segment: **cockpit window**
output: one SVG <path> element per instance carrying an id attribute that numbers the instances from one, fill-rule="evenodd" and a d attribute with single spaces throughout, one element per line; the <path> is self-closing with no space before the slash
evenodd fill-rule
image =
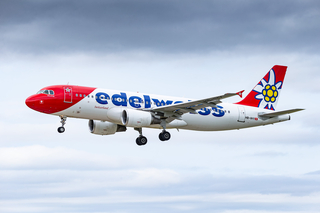
<path id="1" fill-rule="evenodd" d="M 52 90 L 41 90 L 36 93 L 37 94 L 43 94 L 54 95 L 54 91 Z"/>

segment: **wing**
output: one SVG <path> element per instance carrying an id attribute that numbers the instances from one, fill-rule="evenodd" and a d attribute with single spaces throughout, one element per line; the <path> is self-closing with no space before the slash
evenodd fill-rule
<path id="1" fill-rule="evenodd" d="M 238 95 L 241 97 L 243 92 L 244 91 L 241 91 L 237 93 L 226 93 L 226 94 L 214 97 L 203 99 L 181 103 L 166 106 L 162 106 L 152 109 L 153 113 L 154 111 L 156 115 L 159 115 L 165 117 L 172 117 L 179 116 L 185 113 L 196 113 L 196 110 L 207 107 L 216 107 L 217 104 L 221 103 L 221 100 L 227 98 Z"/>

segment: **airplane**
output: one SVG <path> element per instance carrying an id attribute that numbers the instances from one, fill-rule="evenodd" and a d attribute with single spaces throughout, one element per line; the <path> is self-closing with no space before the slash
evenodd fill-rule
<path id="1" fill-rule="evenodd" d="M 162 129 L 159 135 L 160 141 L 167 141 L 171 138 L 171 134 L 167 130 L 172 128 L 189 130 L 204 131 L 216 131 L 240 129 L 271 124 L 290 120 L 290 114 L 298 111 L 305 110 L 299 108 L 280 111 L 275 110 L 277 105 L 287 69 L 287 66 L 275 65 L 258 83 L 246 97 L 237 103 L 230 103 L 222 102 L 222 100 L 233 96 L 238 96 L 242 97 L 244 90 L 236 93 L 227 93 L 218 96 L 197 100 L 175 97 L 112 90 L 99 88 L 70 85 L 57 85 L 45 87 L 35 94 L 27 98 L 25 102 L 28 107 L 39 112 L 59 116 L 61 120 L 61 126 L 57 129 L 59 133 L 65 132 L 65 125 L 67 117 L 73 118 L 88 119 L 89 129 L 91 133 L 99 135 L 110 135 L 119 132 L 125 132 L 127 127 L 131 127 L 138 131 L 139 135 L 136 140 L 136 144 L 140 146 L 147 144 L 147 139 L 142 133 L 142 128 L 153 128 Z"/>

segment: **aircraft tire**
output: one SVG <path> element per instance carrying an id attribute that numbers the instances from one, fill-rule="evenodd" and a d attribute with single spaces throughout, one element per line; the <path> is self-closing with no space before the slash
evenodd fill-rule
<path id="1" fill-rule="evenodd" d="M 136 144 L 140 146 L 148 144 L 147 143 L 147 138 L 143 136 L 139 136 L 136 140 Z"/>
<path id="2" fill-rule="evenodd" d="M 162 133 L 163 140 L 164 139 L 166 141 L 167 141 L 171 138 L 171 134 L 169 132 L 165 131 Z"/>
<path id="3" fill-rule="evenodd" d="M 170 139 L 171 138 L 171 134 L 169 132 L 165 131 L 161 132 L 159 135 L 159 139 L 162 141 L 166 141 Z"/>
<path id="4" fill-rule="evenodd" d="M 56 130 L 60 133 L 61 133 L 65 132 L 65 128 L 64 127 L 60 127 Z"/>
<path id="5" fill-rule="evenodd" d="M 159 139 L 162 141 L 164 141 L 164 139 L 162 133 L 162 131 L 159 135 Z"/>

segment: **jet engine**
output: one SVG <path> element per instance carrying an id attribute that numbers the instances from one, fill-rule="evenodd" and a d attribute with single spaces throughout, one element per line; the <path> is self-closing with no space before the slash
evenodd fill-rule
<path id="1" fill-rule="evenodd" d="M 149 126 L 152 124 L 160 124 L 161 120 L 155 117 L 149 112 L 131 109 L 124 109 L 122 112 L 121 121 L 123 125 L 130 127 L 144 127 Z"/>
<path id="2" fill-rule="evenodd" d="M 93 134 L 104 135 L 109 135 L 114 134 L 117 132 L 122 132 L 126 131 L 126 127 L 121 125 L 116 124 L 109 122 L 104 122 L 102 121 L 100 122 L 92 120 L 89 120 L 89 124 L 88 122 L 90 132 Z"/>

